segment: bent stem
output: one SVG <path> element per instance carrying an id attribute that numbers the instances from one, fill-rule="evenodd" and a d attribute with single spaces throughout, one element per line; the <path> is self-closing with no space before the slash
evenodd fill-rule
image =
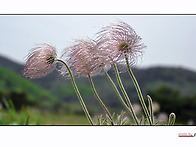
<path id="1" fill-rule="evenodd" d="M 94 93 L 94 94 L 101 105 L 109 117 L 111 121 L 111 124 L 114 125 L 113 122 L 112 116 L 111 115 L 109 111 L 99 96 L 96 90 L 91 77 L 89 73 L 88 76 L 90 83 L 92 87 L 92 89 Z"/>
<path id="2" fill-rule="evenodd" d="M 139 123 L 137 119 L 136 115 L 133 109 L 133 107 L 128 96 L 124 87 L 121 80 L 118 70 L 116 64 L 113 64 L 116 74 L 117 80 L 121 89 L 126 100 L 130 109 L 135 121 L 136 121 L 136 122 L 139 126 Z"/>
<path id="3" fill-rule="evenodd" d="M 68 66 L 64 61 L 60 59 L 55 59 L 58 61 L 62 62 L 66 67 L 70 75 L 73 86 L 79 99 L 82 106 L 83 110 L 85 113 L 85 114 L 87 117 L 91 125 L 94 125 L 91 117 L 88 111 L 88 109 L 87 109 L 85 104 L 82 98 L 82 96 L 81 96 L 76 84 L 73 76 L 71 71 Z"/>
<path id="4" fill-rule="evenodd" d="M 149 110 L 152 123 L 153 125 L 154 121 L 153 109 L 153 105 L 152 98 L 148 95 L 147 95 L 149 104 Z"/>
<path id="5" fill-rule="evenodd" d="M 118 96 L 119 99 L 125 107 L 131 114 L 136 124 L 139 125 L 139 123 L 136 115 L 133 109 L 130 109 L 124 101 L 122 97 L 115 84 L 107 72 L 105 72 L 105 74 L 112 85 L 115 91 Z"/>
<path id="6" fill-rule="evenodd" d="M 128 70 L 129 73 L 131 77 L 133 82 L 138 94 L 139 98 L 140 101 L 146 116 L 148 120 L 150 125 L 152 125 L 152 120 L 151 122 L 150 116 L 148 112 L 148 110 L 143 98 L 139 85 L 131 69 L 130 68 L 127 56 L 126 55 L 125 53 L 125 58 Z"/>
<path id="7" fill-rule="evenodd" d="M 171 113 L 169 116 L 169 120 L 168 125 L 174 125 L 176 117 L 175 113 Z"/>

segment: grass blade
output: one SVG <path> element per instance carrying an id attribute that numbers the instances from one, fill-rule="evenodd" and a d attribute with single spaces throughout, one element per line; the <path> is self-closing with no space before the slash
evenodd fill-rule
<path id="1" fill-rule="evenodd" d="M 25 125 L 28 125 L 29 123 L 29 115 L 28 115 L 26 120 Z"/>

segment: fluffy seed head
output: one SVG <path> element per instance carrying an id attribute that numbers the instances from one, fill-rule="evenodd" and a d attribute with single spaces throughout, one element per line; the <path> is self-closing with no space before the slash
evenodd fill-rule
<path id="1" fill-rule="evenodd" d="M 53 46 L 45 43 L 43 44 L 38 44 L 40 45 L 36 47 L 32 49 L 31 48 L 29 55 L 27 56 L 26 63 L 25 68 L 24 66 L 23 76 L 33 79 L 40 78 L 45 76 L 51 72 L 52 72 L 55 67 L 55 60 L 57 55 L 56 54 L 56 48 Z"/>
<path id="2" fill-rule="evenodd" d="M 142 43 L 141 44 L 141 39 L 131 27 L 126 23 L 122 22 L 117 22 L 119 23 L 109 25 L 102 28 L 100 32 L 97 33 L 98 37 L 97 38 L 97 44 L 96 49 L 97 47 L 100 51 L 101 50 L 109 52 L 108 57 L 114 61 L 112 62 L 123 63 L 125 59 L 125 55 L 127 56 L 130 64 L 136 63 L 135 62 L 138 56 L 142 55 L 143 51 L 143 50 L 146 46 Z"/>
<path id="3" fill-rule="evenodd" d="M 98 74 L 102 73 L 103 70 L 108 70 L 109 67 L 104 64 L 105 62 L 103 57 L 104 55 L 98 52 L 95 47 L 96 43 L 96 41 L 92 39 L 88 38 L 84 38 L 86 39 L 76 40 L 75 41 L 72 46 L 65 48 L 62 58 L 64 59 L 70 68 L 72 72 L 75 76 L 85 76 L 89 74 L 92 76 L 98 75 Z M 60 72 L 64 74 L 63 70 Z M 66 57 L 68 56 L 69 58 Z M 67 54 L 68 53 L 70 54 Z"/>

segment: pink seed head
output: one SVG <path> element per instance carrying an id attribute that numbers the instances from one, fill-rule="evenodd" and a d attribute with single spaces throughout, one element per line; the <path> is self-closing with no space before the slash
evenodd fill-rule
<path id="1" fill-rule="evenodd" d="M 108 56 L 110 58 L 115 62 L 120 63 L 124 62 L 125 56 L 126 55 L 127 56 L 130 63 L 131 64 L 133 64 L 137 58 L 139 56 L 143 54 L 143 50 L 146 46 L 142 43 L 141 44 L 141 39 L 131 27 L 126 23 L 123 22 L 119 22 L 115 24 L 111 24 L 102 28 L 100 32 L 97 33 L 98 37 L 97 38 L 97 48 L 100 50 L 106 51 L 109 53 Z"/>
<path id="2" fill-rule="evenodd" d="M 52 72 L 55 67 L 55 60 L 57 55 L 56 54 L 56 49 L 54 46 L 44 43 L 42 44 L 38 44 L 41 45 L 36 47 L 32 49 L 31 48 L 29 55 L 28 55 L 26 60 L 26 64 L 23 71 L 23 76 L 33 79 L 39 78 L 43 77 L 47 75 L 51 72 Z"/>
<path id="3" fill-rule="evenodd" d="M 95 47 L 96 43 L 95 40 L 88 38 L 85 39 L 77 40 L 76 39 L 72 46 L 65 48 L 64 53 L 62 57 L 65 61 L 67 59 L 66 63 L 67 63 L 71 70 L 74 75 L 79 76 L 86 76 L 89 74 L 92 76 L 94 76 L 102 73 L 102 70 L 104 70 L 108 69 L 108 66 L 103 66 L 105 61 L 104 62 L 103 54 L 100 53 L 102 52 L 98 52 Z M 62 69 L 61 73 L 65 73 Z M 69 53 L 69 54 L 66 53 L 70 52 Z M 68 58 L 67 56 L 68 54 Z"/>

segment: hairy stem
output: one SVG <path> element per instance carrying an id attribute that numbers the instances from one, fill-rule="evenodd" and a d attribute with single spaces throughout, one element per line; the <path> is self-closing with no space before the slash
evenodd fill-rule
<path id="1" fill-rule="evenodd" d="M 114 125 L 113 122 L 112 116 L 111 115 L 109 111 L 99 96 L 96 90 L 91 77 L 89 73 L 88 76 L 90 83 L 92 87 L 92 89 L 94 93 L 94 94 L 101 105 L 109 117 L 111 121 L 112 125 Z"/>
<path id="2" fill-rule="evenodd" d="M 136 124 L 139 125 L 139 123 L 137 118 L 132 108 L 131 110 L 124 101 L 122 97 L 115 84 L 107 72 L 105 72 L 105 74 L 112 85 L 115 91 L 118 96 L 119 99 L 125 107 L 131 114 Z"/>
<path id="3" fill-rule="evenodd" d="M 173 113 L 172 112 L 169 116 L 169 120 L 168 125 L 174 125 L 176 117 L 177 116 Z"/>
<path id="4" fill-rule="evenodd" d="M 147 95 L 149 103 L 149 110 L 152 123 L 153 125 L 154 121 L 153 109 L 153 105 L 151 97 L 148 95 Z"/>
<path id="5" fill-rule="evenodd" d="M 79 91 L 76 84 L 72 73 L 68 66 L 63 60 L 59 59 L 56 60 L 59 61 L 63 63 L 66 67 L 70 75 L 73 86 L 78 97 L 82 106 L 83 110 L 85 113 L 85 114 L 89 121 L 91 125 L 94 125 L 91 117 L 88 111 L 88 109 L 87 109 L 85 104 Z"/>
<path id="6" fill-rule="evenodd" d="M 116 64 L 113 64 L 116 74 L 117 80 L 122 91 L 125 98 L 130 109 L 134 119 L 136 122 L 138 126 L 139 124 L 139 123 L 137 119 L 136 115 L 133 109 L 133 107 L 128 96 L 124 87 L 121 80 L 118 70 Z"/>
<path id="7" fill-rule="evenodd" d="M 152 120 L 151 122 L 150 116 L 148 112 L 148 110 L 143 98 L 139 85 L 131 69 L 129 65 L 128 59 L 125 53 L 125 58 L 128 70 L 129 73 L 131 77 L 133 82 L 138 94 L 139 98 L 140 101 L 146 116 L 148 120 L 150 125 L 152 125 Z"/>

